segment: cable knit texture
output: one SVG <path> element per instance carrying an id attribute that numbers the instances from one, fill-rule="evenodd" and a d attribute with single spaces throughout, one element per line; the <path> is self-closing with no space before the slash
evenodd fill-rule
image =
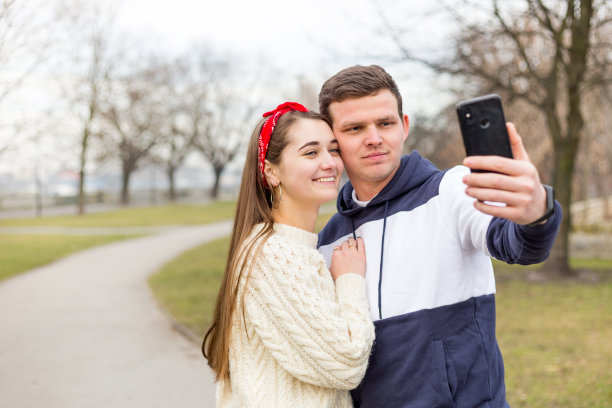
<path id="1" fill-rule="evenodd" d="M 237 308 L 233 316 L 230 350 L 230 381 L 221 380 L 217 386 L 217 407 L 291 407 L 353 407 L 348 390 L 357 387 L 365 372 L 374 337 L 374 329 L 369 313 L 365 290 L 365 281 L 361 276 L 351 273 L 342 275 L 334 282 L 322 256 L 316 249 L 317 235 L 288 225 L 275 224 L 273 235 L 267 240 L 258 256 L 247 260 L 248 276 L 244 273 L 239 283 Z M 252 236 L 262 228 L 258 226 Z"/>

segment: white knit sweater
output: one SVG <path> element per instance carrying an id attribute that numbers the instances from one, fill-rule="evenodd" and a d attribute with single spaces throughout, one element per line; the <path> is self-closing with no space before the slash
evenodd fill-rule
<path id="1" fill-rule="evenodd" d="M 217 386 L 217 407 L 272 407 L 294 408 L 353 407 L 348 391 L 358 385 L 365 372 L 374 337 L 374 328 L 369 314 L 364 277 L 351 273 L 342 275 L 334 282 L 323 258 L 316 249 L 317 235 L 300 229 L 275 223 L 274 233 L 263 246 L 260 255 L 247 261 L 251 267 L 248 277 L 243 275 L 239 284 L 237 308 L 233 316 L 230 349 L 230 381 L 221 380 Z M 244 300 L 244 313 L 240 312 Z"/>

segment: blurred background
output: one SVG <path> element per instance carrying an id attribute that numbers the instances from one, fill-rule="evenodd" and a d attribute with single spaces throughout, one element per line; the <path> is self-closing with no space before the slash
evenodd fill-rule
<path id="1" fill-rule="evenodd" d="M 440 77 L 422 65 L 403 58 L 387 29 L 391 29 L 382 13 L 387 5 L 360 0 L 349 3 L 316 1 L 291 5 L 278 1 L 251 2 L 247 1 L 207 2 L 181 1 L 55 1 L 18 0 L 4 2 L 1 19 L 3 37 L 0 52 L 1 142 L 0 182 L 2 210 L 34 205 L 42 215 L 50 205 L 80 202 L 79 213 L 90 203 L 149 203 L 187 197 L 216 196 L 235 192 L 239 181 L 245 142 L 261 114 L 285 100 L 297 100 L 317 110 L 317 95 L 323 80 L 339 70 L 353 64 L 381 63 L 402 82 L 407 112 L 413 115 L 436 115 L 444 105 L 455 99 L 444 87 L 436 87 Z M 442 21 L 433 14 L 435 9 L 421 7 L 403 10 L 414 32 L 407 39 L 424 55 L 444 51 Z M 435 30 L 424 31 L 433 22 Z"/>
<path id="2" fill-rule="evenodd" d="M 118 205 L 156 205 L 162 202 L 207 200 L 236 195 L 247 138 L 260 115 L 284 100 L 298 100 L 316 111 L 318 90 L 327 77 L 353 64 L 380 64 L 394 76 L 404 97 L 404 109 L 412 121 L 406 152 L 415 148 L 443 169 L 459 163 L 464 154 L 453 106 L 462 99 L 496 91 L 503 98 L 507 119 L 515 122 L 544 181 L 553 185 L 564 208 L 577 201 L 598 200 L 581 204 L 575 216 L 581 223 L 600 228 L 612 215 L 609 199 L 612 189 L 610 173 L 612 77 L 611 12 L 609 1 L 434 1 L 427 4 L 378 0 L 287 2 L 270 0 L 255 2 L 233 0 L 222 2 L 115 0 L 9 0 L 0 4 L 0 217 L 92 212 Z M 560 239 L 556 268 L 567 269 L 568 239 Z M 568 215 L 560 236 L 567 237 L 573 223 Z"/>
<path id="3" fill-rule="evenodd" d="M 142 261 L 184 234 L 174 227 L 225 222 L 233 216 L 248 137 L 261 114 L 290 99 L 318 111 L 318 92 L 326 78 L 354 64 L 383 66 L 398 83 L 411 125 L 405 151 L 417 150 L 442 169 L 460 164 L 465 154 L 456 117 L 456 102 L 492 92 L 501 95 L 507 120 L 515 123 L 543 182 L 553 186 L 564 211 L 563 225 L 548 262 L 525 270 L 495 263 L 498 288 L 498 335 L 506 362 L 509 399 L 513 407 L 609 407 L 612 400 L 612 343 L 612 160 L 612 3 L 605 0 L 471 0 L 416 2 L 381 0 L 312 0 L 307 2 L 228 0 L 5 0 L 0 3 L 0 281 L 0 301 L 8 305 L 0 321 L 8 321 L 14 304 L 8 293 L 30 304 L 30 282 L 6 279 L 89 247 L 163 232 L 168 234 L 157 248 L 136 239 L 144 249 L 133 262 Z M 228 238 L 203 244 L 207 229 L 167 259 L 195 247 L 164 266 L 162 259 L 145 271 L 156 298 L 196 344 L 207 326 L 225 264 Z M 24 367 L 23 389 L 7 384 L 0 394 L 14 388 L 15 399 L 30 407 L 19 398 L 31 392 L 36 355 L 26 352 L 15 360 L 15 367 Z M 0 379 L 12 379 L 15 370 L 3 363 Z M 325 208 L 316 228 L 321 228 L 334 208 Z M 57 316 L 51 307 L 46 323 L 55 326 Z M 58 281 L 58 287 L 80 276 L 77 270 L 72 278 Z M 83 303 L 72 305 L 86 311 L 89 294 Z M 93 258 L 83 269 L 102 262 Z M 202 369 L 201 356 L 192 357 Z M 41 394 L 40 401 L 47 401 L 50 394 Z M 14 288 L 22 282 L 23 295 Z M 29 331 L 22 338 L 34 339 Z"/>

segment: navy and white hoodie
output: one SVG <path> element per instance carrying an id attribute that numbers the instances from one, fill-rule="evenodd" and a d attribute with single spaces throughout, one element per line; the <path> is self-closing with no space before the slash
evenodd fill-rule
<path id="1" fill-rule="evenodd" d="M 416 152 L 402 157 L 399 169 L 390 182 L 364 207 L 355 202 L 350 181 L 341 189 L 337 204 L 338 211 L 319 235 L 319 249 L 329 265 L 333 248 L 351 236 L 364 238 L 367 261 L 367 295 L 376 330 L 376 338 L 366 375 L 359 387 L 351 393 L 357 407 L 425 408 L 444 407 L 455 408 L 506 407 L 503 361 L 495 337 L 495 282 L 490 256 L 508 263 L 530 264 L 541 262 L 547 258 L 559 228 L 561 219 L 561 206 L 556 202 L 556 214 L 544 224 L 534 227 L 526 227 L 481 213 L 473 207 L 473 199 L 466 195 L 462 177 L 470 171 L 467 167 L 459 166 L 442 172 Z"/>

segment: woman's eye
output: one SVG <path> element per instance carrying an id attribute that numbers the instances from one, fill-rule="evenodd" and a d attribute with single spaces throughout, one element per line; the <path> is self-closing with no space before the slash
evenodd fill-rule
<path id="1" fill-rule="evenodd" d="M 330 152 L 333 153 L 338 154 L 340 153 L 340 149 L 338 148 L 334 148 L 330 149 Z"/>
<path id="2" fill-rule="evenodd" d="M 311 156 L 316 155 L 317 152 L 313 150 L 309 151 L 308 151 L 303 155 L 307 156 Z"/>

